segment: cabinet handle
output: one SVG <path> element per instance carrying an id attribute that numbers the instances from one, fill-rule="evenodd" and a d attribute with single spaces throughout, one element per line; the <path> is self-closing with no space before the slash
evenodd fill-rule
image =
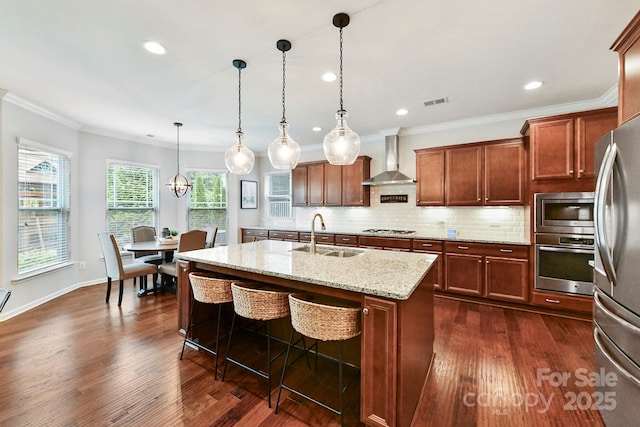
<path id="1" fill-rule="evenodd" d="M 363 313 L 363 314 L 367 315 L 369 312 L 368 308 L 366 307 L 362 309 Z"/>
<path id="2" fill-rule="evenodd" d="M 461 249 L 466 250 L 470 248 L 466 246 L 465 246 L 457 246 L 458 249 Z"/>
<path id="3" fill-rule="evenodd" d="M 486 196 L 485 201 L 488 201 L 490 199 L 487 197 Z"/>
<path id="4" fill-rule="evenodd" d="M 481 201 L 481 198 L 478 198 L 477 200 L 478 202 Z"/>
<path id="5" fill-rule="evenodd" d="M 482 260 L 478 260 L 479 263 L 482 263 Z M 487 263 L 488 263 L 488 262 L 487 261 Z"/>
<path id="6" fill-rule="evenodd" d="M 569 174 L 574 174 L 574 170 L 569 170 Z"/>
<path id="7" fill-rule="evenodd" d="M 500 249 L 500 252 L 508 253 L 512 253 L 514 251 L 510 249 Z"/>
<path id="8" fill-rule="evenodd" d="M 549 299 L 550 298 L 545 298 L 545 301 L 549 303 L 559 304 L 560 302 L 559 300 Z"/>
<path id="9" fill-rule="evenodd" d="M 430 244 L 424 243 L 421 245 L 424 247 L 431 247 L 434 245 Z"/>
<path id="10" fill-rule="evenodd" d="M 342 238 L 342 241 L 347 242 L 351 239 L 348 238 Z"/>

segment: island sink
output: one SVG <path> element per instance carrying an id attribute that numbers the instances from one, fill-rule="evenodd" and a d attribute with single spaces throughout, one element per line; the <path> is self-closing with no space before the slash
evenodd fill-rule
<path id="1" fill-rule="evenodd" d="M 341 247 L 316 247 L 315 255 L 318 255 L 335 257 L 342 258 L 352 257 L 363 253 L 363 250 L 352 249 L 348 249 Z M 302 252 L 313 254 L 309 245 L 304 246 L 291 249 L 291 251 Z"/>

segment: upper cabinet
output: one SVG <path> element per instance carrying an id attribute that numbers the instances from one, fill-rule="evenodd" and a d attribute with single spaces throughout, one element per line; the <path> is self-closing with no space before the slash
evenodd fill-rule
<path id="1" fill-rule="evenodd" d="M 511 139 L 428 149 L 416 150 L 417 197 L 416 204 L 420 206 L 470 206 L 513 205 L 524 204 L 525 198 L 524 192 L 525 154 L 522 138 Z"/>
<path id="2" fill-rule="evenodd" d="M 568 181 L 586 180 L 584 184 L 585 188 L 576 188 L 576 191 L 581 190 L 594 191 L 590 187 L 595 187 L 594 170 L 594 147 L 598 139 L 617 126 L 617 107 L 527 120 L 521 131 L 522 135 L 530 135 L 530 154 L 531 180 L 542 182 L 546 181 L 559 183 L 567 191 L 571 191 L 565 186 L 570 185 Z"/>
<path id="3" fill-rule="evenodd" d="M 419 206 L 445 206 L 445 149 L 426 149 L 424 150 L 416 150 L 416 171 L 417 175 L 416 190 L 416 204 Z"/>
<path id="4" fill-rule="evenodd" d="M 640 68 L 638 65 L 640 62 L 640 12 L 638 12 L 614 43 L 611 49 L 619 53 L 619 78 L 618 93 L 619 109 L 618 116 L 619 124 L 626 122 L 635 117 L 640 116 Z"/>
<path id="5" fill-rule="evenodd" d="M 362 182 L 370 177 L 370 158 L 366 156 L 360 156 L 353 165 L 346 166 L 332 165 L 325 161 L 299 164 L 292 171 L 292 205 L 297 207 L 306 206 L 369 206 L 370 202 L 369 193 L 369 187 L 363 186 Z"/>

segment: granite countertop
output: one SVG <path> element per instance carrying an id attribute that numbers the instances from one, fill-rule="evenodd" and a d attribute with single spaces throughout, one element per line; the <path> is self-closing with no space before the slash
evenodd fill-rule
<path id="1" fill-rule="evenodd" d="M 473 238 L 449 238 L 445 235 L 436 235 L 424 232 L 419 230 L 412 234 L 398 233 L 379 233 L 365 232 L 361 230 L 345 229 L 329 229 L 321 231 L 316 230 L 316 234 L 326 233 L 331 234 L 343 234 L 363 236 L 385 237 L 392 238 L 419 239 L 447 241 L 479 243 L 501 244 L 520 245 L 529 246 L 531 243 L 527 240 L 511 240 L 497 239 L 493 240 Z M 248 226 L 243 228 L 259 229 L 266 230 L 293 231 L 310 233 L 310 228 L 304 228 L 292 226 Z"/>
<path id="2" fill-rule="evenodd" d="M 248 243 L 218 247 L 179 253 L 175 255 L 179 259 L 203 263 L 271 276 L 398 300 L 408 299 L 436 260 L 436 255 L 407 252 L 388 251 L 360 248 L 350 248 L 321 245 L 317 245 L 318 251 L 331 248 L 348 252 L 361 252 L 354 256 L 342 258 L 293 250 L 292 249 L 307 246 L 303 243 L 266 240 Z"/>

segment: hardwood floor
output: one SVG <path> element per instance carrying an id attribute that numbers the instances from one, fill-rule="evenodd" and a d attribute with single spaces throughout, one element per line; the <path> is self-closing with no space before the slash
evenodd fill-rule
<path id="1" fill-rule="evenodd" d="M 131 282 L 127 281 L 123 305 L 118 309 L 114 298 L 110 305 L 104 302 L 105 285 L 81 288 L 0 324 L 0 426 L 81 426 L 86 425 L 185 426 L 322 426 L 339 425 L 339 417 L 306 401 L 292 398 L 285 392 L 277 415 L 267 407 L 265 381 L 237 367 L 229 365 L 226 382 L 213 381 L 212 358 L 197 351 L 187 350 L 183 361 L 178 360 L 183 339 L 177 332 L 177 306 L 175 296 L 170 294 L 137 298 Z M 603 426 L 598 411 L 564 409 L 565 405 L 571 406 L 571 393 L 592 393 L 593 389 L 579 386 L 575 377 L 576 369 L 594 372 L 592 325 L 588 322 L 501 308 L 438 297 L 435 301 L 436 329 L 435 358 L 413 426 Z M 347 390 L 349 406 L 345 419 L 345 425 L 359 425 L 357 403 L 358 383 Z M 562 385 L 556 385 L 545 379 L 558 373 L 568 373 L 572 376 Z"/>

